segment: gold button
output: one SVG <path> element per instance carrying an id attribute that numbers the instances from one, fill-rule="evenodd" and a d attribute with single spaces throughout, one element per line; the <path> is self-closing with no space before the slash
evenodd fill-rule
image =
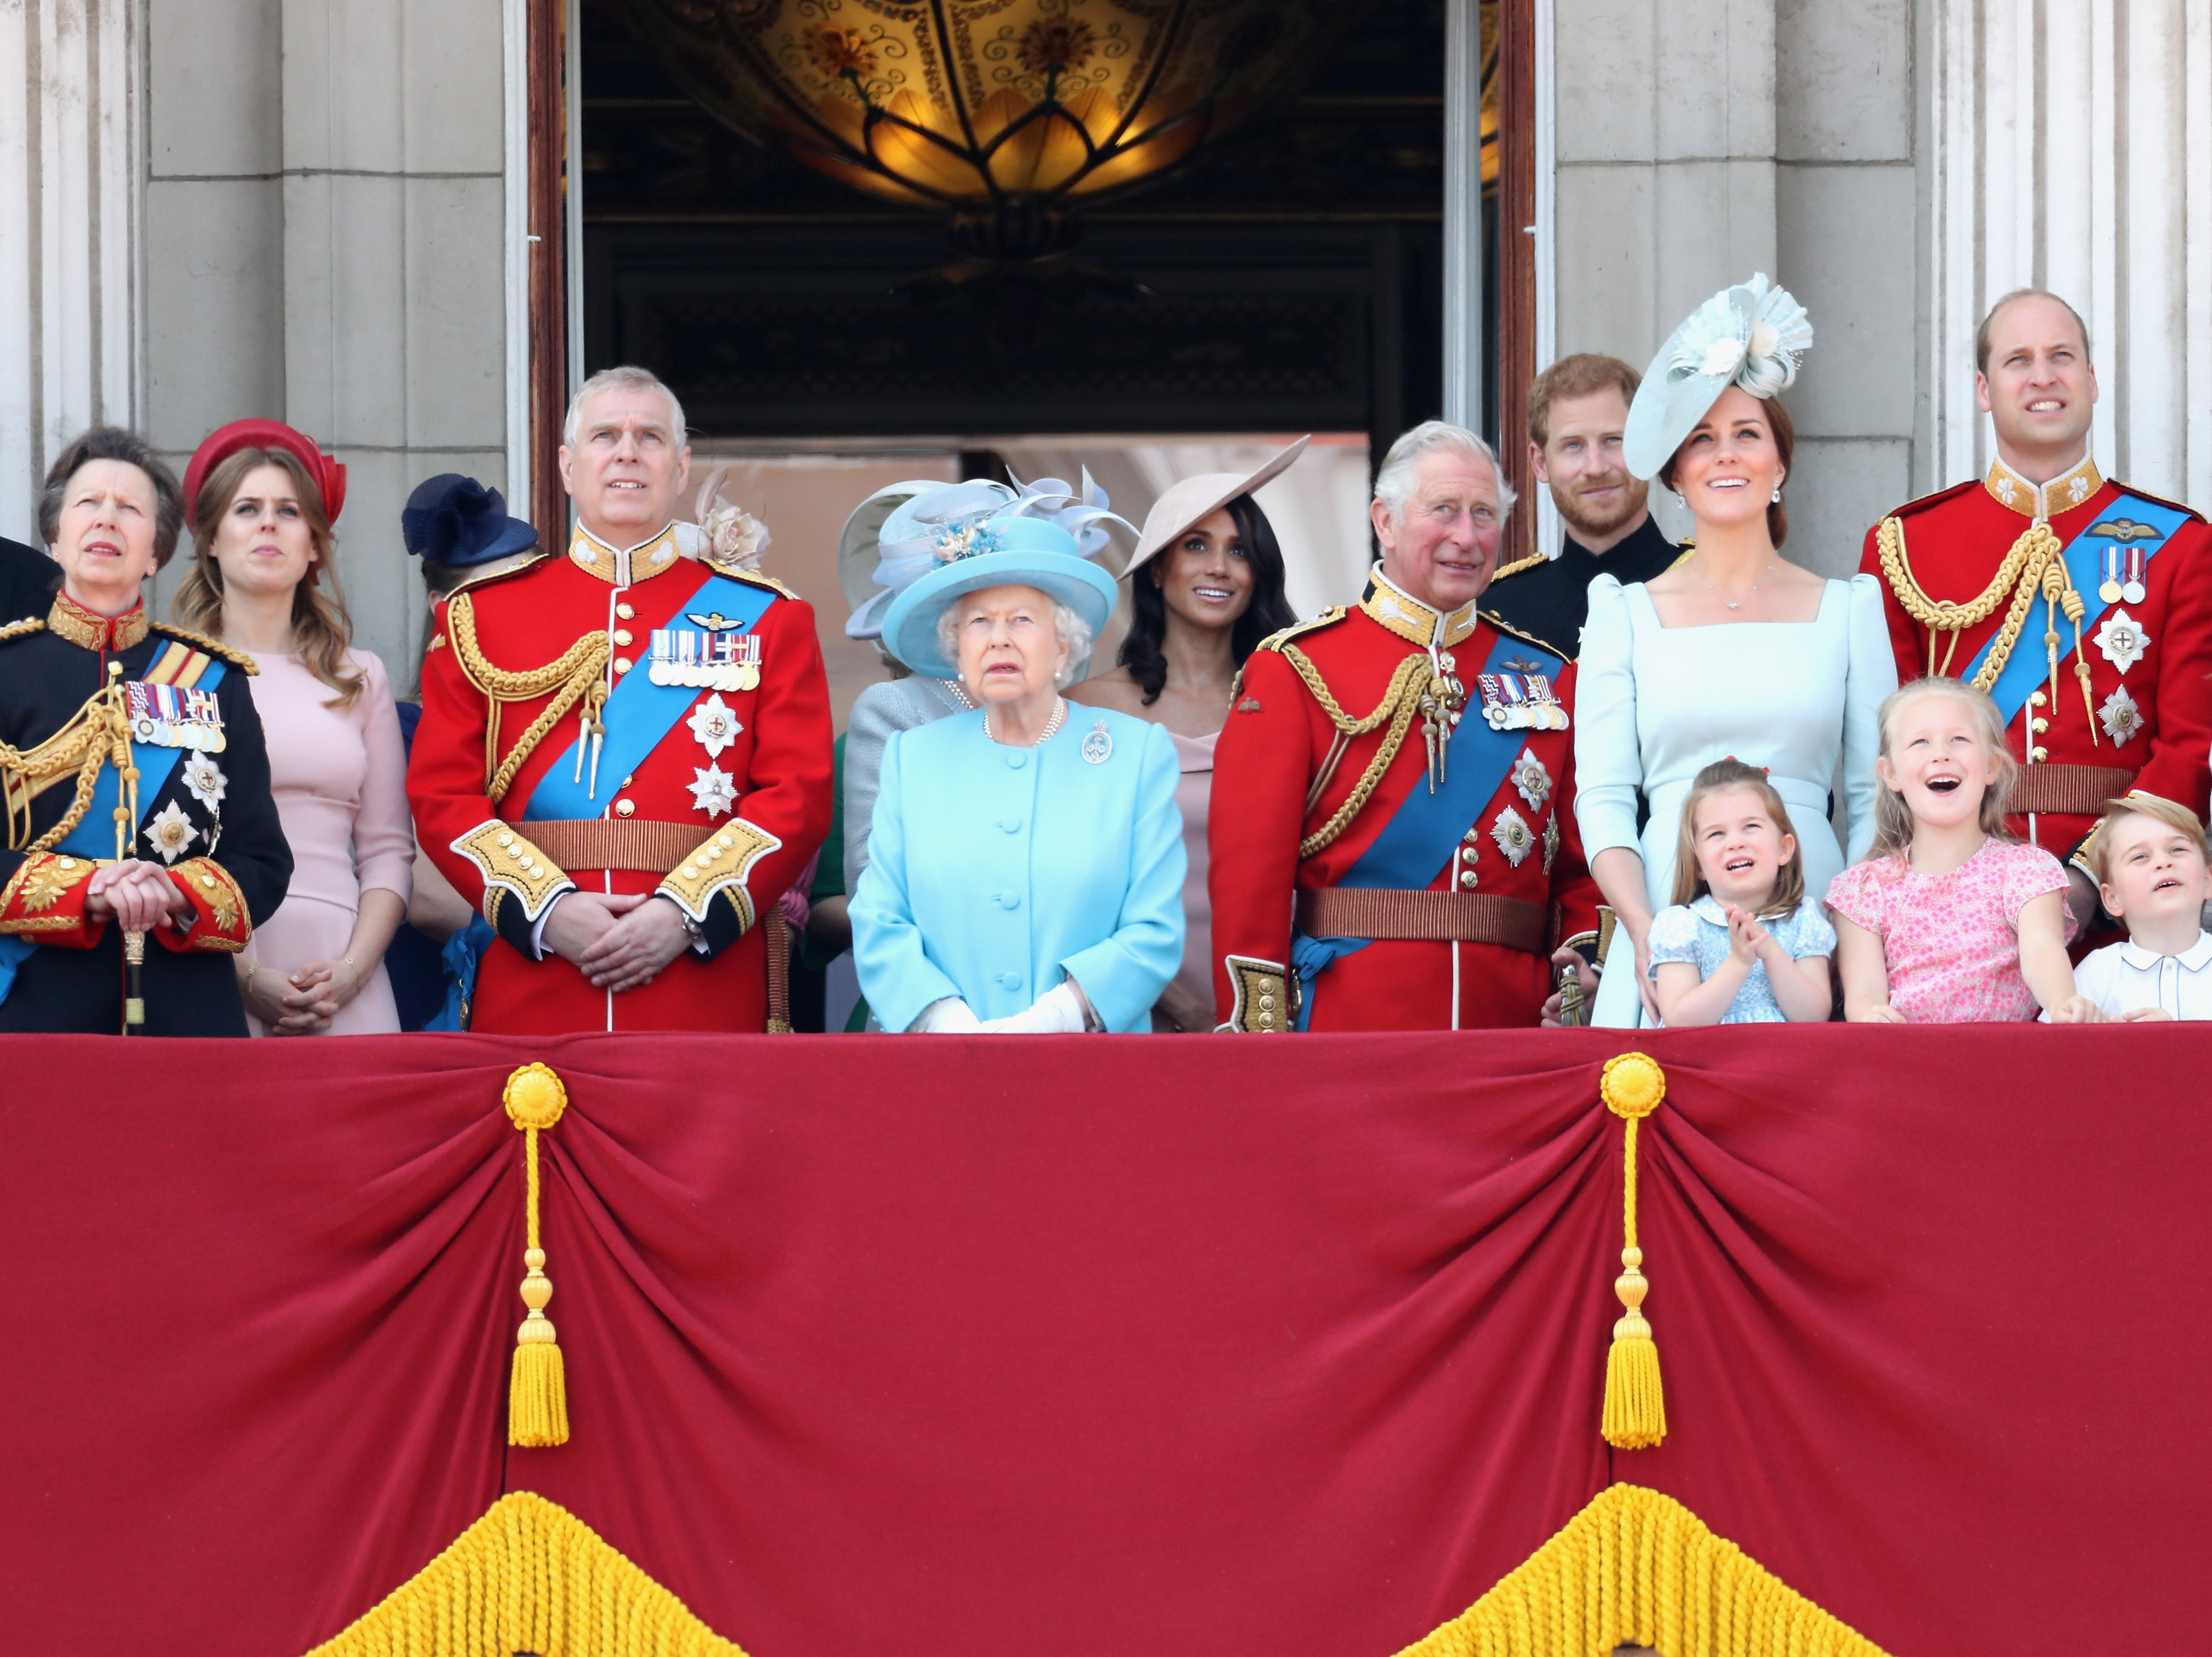
<path id="1" fill-rule="evenodd" d="M 1275 1004 L 1273 995 L 1262 994 L 1258 1002 L 1262 1012 L 1272 1012 Z"/>
<path id="2" fill-rule="evenodd" d="M 627 659 L 617 658 L 613 665 L 615 672 L 618 675 L 624 675 L 631 670 L 632 663 Z"/>
<path id="3" fill-rule="evenodd" d="M 498 836 L 497 844 L 503 848 L 514 845 L 514 838 L 513 833 L 502 833 Z"/>
<path id="4" fill-rule="evenodd" d="M 1460 883 L 1462 888 L 1471 889 L 1478 885 L 1478 877 L 1475 871 L 1470 869 L 1462 871 L 1460 876 Z"/>
<path id="5" fill-rule="evenodd" d="M 1463 841 L 1470 846 L 1478 844 L 1480 834 L 1479 827 L 1470 827 L 1463 836 Z"/>
<path id="6" fill-rule="evenodd" d="M 2029 700 L 2031 707 L 2040 707 L 2045 704 L 2047 699 L 2045 692 L 2039 690 L 2031 694 Z"/>
<path id="7" fill-rule="evenodd" d="M 635 613 L 634 609 L 629 603 L 619 603 L 616 607 L 616 613 L 618 618 L 624 620 L 633 619 Z M 625 638 L 623 642 L 628 642 Z"/>
<path id="8" fill-rule="evenodd" d="M 2043 762 L 2048 759 L 2048 750 L 2041 745 L 2033 749 L 2031 757 L 2033 762 Z"/>
<path id="9" fill-rule="evenodd" d="M 727 835 L 724 835 L 717 842 L 718 846 L 724 851 L 733 850 L 735 843 L 733 839 Z"/>
<path id="10" fill-rule="evenodd" d="M 1272 1030 L 1273 1024 L 1273 1014 L 1262 1012 L 1259 1021 L 1262 1031 Z"/>
<path id="11" fill-rule="evenodd" d="M 696 878 L 702 871 L 695 863 L 687 863 L 682 869 L 681 873 L 688 878 Z"/>
<path id="12" fill-rule="evenodd" d="M 621 785 L 622 787 L 626 788 L 635 786 L 636 778 L 633 774 L 624 778 Z"/>
<path id="13" fill-rule="evenodd" d="M 2031 722 L 2032 730 L 2038 734 L 2041 734 L 2049 729 L 2049 719 L 2039 717 L 2033 719 Z"/>
<path id="14" fill-rule="evenodd" d="M 612 642 L 618 646 L 629 646 L 633 641 L 633 636 L 628 629 L 617 629 L 612 635 Z"/>
<path id="15" fill-rule="evenodd" d="M 201 877 L 204 886 L 209 889 L 213 889 L 218 883 L 214 877 L 204 873 Z"/>
<path id="16" fill-rule="evenodd" d="M 625 818 L 634 815 L 635 809 L 634 803 L 626 798 L 617 800 L 613 808 L 617 815 Z"/>

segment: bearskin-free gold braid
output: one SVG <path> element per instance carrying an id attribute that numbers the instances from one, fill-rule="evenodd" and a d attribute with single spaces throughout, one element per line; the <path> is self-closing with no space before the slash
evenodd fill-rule
<path id="1" fill-rule="evenodd" d="M 1989 586 L 1974 598 L 1963 604 L 1932 599 L 1917 583 L 1907 556 L 1901 519 L 1893 516 L 1883 519 L 1877 530 L 1877 549 L 1885 576 L 1901 606 L 1911 617 L 1932 631 L 1960 631 L 1988 618 L 2014 588 L 2043 541 L 2056 541 L 2046 524 L 2038 521 L 2015 540 Z"/>
<path id="2" fill-rule="evenodd" d="M 8 848 L 33 853 L 50 851 L 82 821 L 91 804 L 102 766 L 114 762 L 121 780 L 124 804 L 136 822 L 135 768 L 131 762 L 128 719 L 119 685 L 110 685 L 95 693 L 58 731 L 31 750 L 21 750 L 0 743 L 0 772 L 17 785 L 8 788 Z M 30 802 L 38 786 L 74 771 L 77 774 L 72 804 L 57 823 L 27 846 L 17 842 L 28 830 Z"/>
<path id="3" fill-rule="evenodd" d="M 471 599 L 462 592 L 447 601 L 447 616 L 454 652 L 466 677 L 493 703 L 487 724 L 486 792 L 495 805 L 502 798 L 522 765 L 554 726 L 596 684 L 604 697 L 604 673 L 612 649 L 610 634 L 604 630 L 584 634 L 556 660 L 534 669 L 516 671 L 499 668 L 485 656 L 477 638 Z M 556 693 L 502 760 L 496 754 L 499 703 L 532 700 L 550 692 Z"/>
<path id="4" fill-rule="evenodd" d="M 1332 694 L 1309 658 L 1287 642 L 1279 649 L 1333 723 L 1342 737 L 1352 737 L 1371 733 L 1388 722 L 1390 727 L 1349 797 L 1321 828 L 1301 841 L 1297 854 L 1302 860 L 1315 856 L 1340 836 L 1365 806 L 1401 749 L 1425 691 L 1431 665 L 1425 653 L 1410 654 L 1400 664 L 1377 706 L 1366 717 L 1355 719 L 1346 712 Z"/>
<path id="5" fill-rule="evenodd" d="M 1971 683 L 1977 689 L 1988 693 L 1997 681 L 2020 636 L 2033 604 L 2041 592 L 2044 578 L 2052 561 L 2059 559 L 2064 549 L 2047 525 L 2038 522 L 2014 545 L 2015 553 L 2026 543 L 2030 548 L 2005 620 L 1990 646 L 1986 659 Z M 2008 555 L 2007 566 L 2010 566 L 2012 555 Z"/>

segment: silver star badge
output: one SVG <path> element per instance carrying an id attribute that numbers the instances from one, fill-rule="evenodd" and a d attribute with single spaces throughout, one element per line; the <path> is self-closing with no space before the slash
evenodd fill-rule
<path id="1" fill-rule="evenodd" d="M 733 776 L 711 763 L 708 768 L 695 768 L 695 781 L 690 787 L 696 808 L 706 812 L 711 819 L 732 812 L 737 798 Z"/>

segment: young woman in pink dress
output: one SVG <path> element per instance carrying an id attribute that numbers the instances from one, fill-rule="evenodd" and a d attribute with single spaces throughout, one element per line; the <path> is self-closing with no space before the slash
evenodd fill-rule
<path id="1" fill-rule="evenodd" d="M 281 422 L 242 421 L 222 428 L 200 446 L 184 483 L 197 555 L 173 603 L 179 622 L 252 654 L 258 669 L 254 697 L 265 731 L 277 809 L 295 861 L 289 895 L 236 961 L 248 1023 L 254 1035 L 398 1033 L 400 1022 L 381 959 L 409 904 L 415 843 L 405 794 L 404 750 L 388 675 L 375 654 L 349 648 L 350 626 L 336 578 L 331 528 L 343 501 L 344 468 Z"/>
<path id="2" fill-rule="evenodd" d="M 1133 618 L 1115 670 L 1073 686 L 1068 701 L 1110 708 L 1167 728 L 1181 762 L 1177 801 L 1184 822 L 1188 869 L 1184 894 L 1186 944 L 1182 968 L 1154 1007 L 1154 1031 L 1207 1031 L 1214 1027 L 1206 832 L 1214 748 L 1228 714 L 1237 673 L 1259 641 L 1297 621 L 1285 595 L 1285 567 L 1274 532 L 1251 493 L 1289 467 L 1307 445 L 1303 438 L 1250 474 L 1208 473 L 1181 480 L 1162 494 L 1146 519 L 1139 546 L 1121 575 L 1132 586 Z"/>

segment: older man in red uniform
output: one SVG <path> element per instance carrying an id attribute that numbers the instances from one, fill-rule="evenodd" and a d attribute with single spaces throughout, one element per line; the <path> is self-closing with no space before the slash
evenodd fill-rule
<path id="1" fill-rule="evenodd" d="M 2051 294 L 2024 289 L 1996 301 L 1978 334 L 1977 398 L 1991 417 L 1998 457 L 1986 476 L 1902 507 L 1868 534 L 1863 567 L 1881 578 L 1901 682 L 1930 673 L 1970 679 L 1996 698 L 2021 772 L 2011 801 L 2013 831 L 2066 859 L 2075 859 L 2107 799 L 2138 788 L 2204 813 L 2212 777 L 2212 536 L 2197 513 L 2102 476 L 2087 448 L 2098 387 L 2085 326 L 2071 307 Z M 2094 885 L 2078 859 L 2070 871 L 2072 911 L 2084 920 L 2098 913 Z"/>
<path id="2" fill-rule="evenodd" d="M 423 708 L 408 781 L 421 843 L 458 890 L 477 903 L 499 935 L 481 963 L 471 1028 L 503 1033 L 660 1029 L 759 1031 L 772 1027 L 769 946 L 777 902 L 823 840 L 831 815 L 832 737 L 826 683 L 811 608 L 783 587 L 715 552 L 673 519 L 690 470 L 680 407 L 663 384 L 632 367 L 595 374 L 571 405 L 559 462 L 580 521 L 565 552 L 460 588 L 443 604 L 423 673 Z"/>
<path id="3" fill-rule="evenodd" d="M 1596 889 L 1586 869 L 1572 814 L 1571 663 L 1478 611 L 1478 599 L 1496 568 L 1509 498 L 1492 454 L 1471 432 L 1432 421 L 1401 437 L 1379 472 L 1372 517 L 1383 554 L 1361 602 L 1270 638 L 1248 659 L 1217 750 L 1208 835 L 1217 996 L 1223 1029 L 1235 1031 L 1439 1029 L 1538 1024 L 1552 988 L 1553 968 L 1595 939 Z"/>

